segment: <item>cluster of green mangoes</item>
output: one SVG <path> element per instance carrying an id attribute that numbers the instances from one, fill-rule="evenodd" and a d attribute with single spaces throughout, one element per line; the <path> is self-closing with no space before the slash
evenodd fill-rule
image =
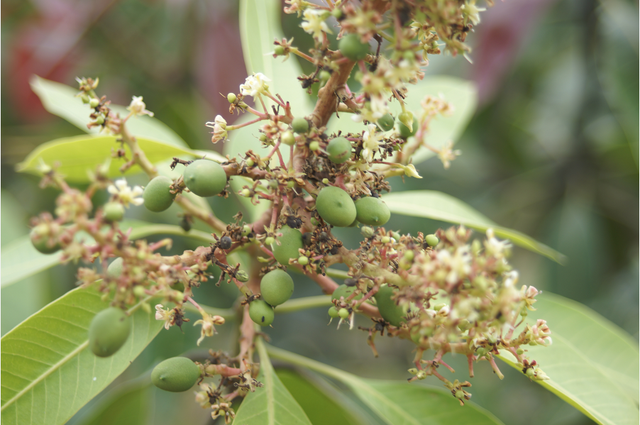
<path id="1" fill-rule="evenodd" d="M 219 163 L 208 160 L 195 160 L 186 167 L 183 174 L 183 179 L 186 186 L 190 191 L 199 196 L 204 197 L 209 197 L 217 195 L 223 191 L 227 183 L 227 176 L 223 168 Z M 154 212 L 159 212 L 167 210 L 172 204 L 176 194 L 171 191 L 172 180 L 165 176 L 157 176 L 150 181 L 145 188 L 143 195 L 144 204 L 147 209 Z"/>
<path id="2" fill-rule="evenodd" d="M 290 299 L 294 290 L 294 282 L 290 275 L 281 269 L 274 269 L 263 276 L 260 285 L 260 293 L 261 297 L 252 300 L 249 305 L 249 313 L 252 320 L 261 326 L 270 326 L 274 319 L 274 308 Z"/>
<path id="3" fill-rule="evenodd" d="M 337 227 L 347 227 L 352 225 L 357 222 L 373 226 L 381 226 L 387 223 L 390 218 L 390 211 L 386 204 L 378 197 L 361 197 L 354 202 L 350 195 L 344 190 L 338 187 L 332 186 L 326 186 L 320 190 L 316 199 L 316 209 L 321 218 L 326 222 Z"/>

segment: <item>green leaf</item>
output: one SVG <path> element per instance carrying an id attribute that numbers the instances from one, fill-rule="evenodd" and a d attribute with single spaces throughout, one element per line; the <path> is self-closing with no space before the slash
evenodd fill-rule
<path id="1" fill-rule="evenodd" d="M 92 408 L 90 412 L 74 425 L 137 425 L 149 423 L 150 416 L 151 402 L 150 382 L 149 375 L 145 374 L 142 378 L 127 382 L 115 388 L 99 400 L 97 405 Z"/>
<path id="2" fill-rule="evenodd" d="M 453 114 L 446 116 L 438 116 L 432 120 L 429 132 L 424 140 L 427 144 L 438 149 L 448 141 L 455 142 L 460 136 L 475 112 L 477 105 L 477 91 L 472 82 L 448 76 L 425 76 L 425 78 L 414 86 L 408 85 L 409 95 L 406 101 L 407 108 L 413 112 L 418 119 L 422 109 L 420 103 L 426 95 L 441 96 L 453 105 L 454 109 Z M 334 116 L 329 123 L 328 133 L 340 131 L 346 132 L 360 132 L 367 129 L 362 123 L 357 123 L 352 120 L 352 114 L 343 113 L 339 118 Z M 435 154 L 431 151 L 421 146 L 413 156 L 413 163 L 417 165 Z M 395 117 L 402 111 L 396 102 L 391 102 L 391 112 Z"/>
<path id="3" fill-rule="evenodd" d="M 463 408 L 449 391 L 402 382 L 362 379 L 344 381 L 365 404 L 391 425 L 412 424 L 438 425 L 459 424 L 479 425 L 484 424 L 490 425 L 501 424 L 500 420 L 487 411 L 472 403 L 467 402 Z"/>
<path id="4" fill-rule="evenodd" d="M 132 329 L 128 340 L 116 354 L 108 358 L 97 358 L 88 348 L 88 327 L 95 314 L 109 306 L 109 301 L 101 301 L 101 294 L 91 288 L 78 288 L 68 293 L 32 316 L 2 338 L 2 372 L 1 415 L 3 424 L 62 424 L 125 370 L 158 333 L 162 327 L 161 321 L 156 321 L 153 316 L 139 309 L 132 314 Z"/>
<path id="5" fill-rule="evenodd" d="M 311 424 L 305 413 L 276 375 L 262 340 L 258 337 L 256 344 L 260 358 L 260 371 L 258 379 L 264 386 L 247 395 L 237 412 L 234 423 L 245 425 L 272 425 L 277 424 L 284 425 Z"/>
<path id="6" fill-rule="evenodd" d="M 281 58 L 273 58 L 271 54 L 275 46 L 273 43 L 276 39 L 280 41 L 284 37 L 280 22 L 281 4 L 279 0 L 240 0 L 240 29 L 243 52 L 248 74 L 261 72 L 270 79 L 269 89 L 272 94 L 278 94 L 286 101 L 290 102 L 296 116 L 309 114 L 312 109 L 309 97 L 297 81 L 297 77 L 303 73 L 295 59 L 291 58 L 283 62 Z M 246 152 L 251 149 L 260 156 L 266 156 L 271 149 L 262 148 L 258 138 L 260 134 L 258 124 L 255 124 L 229 132 L 229 140 L 225 142 L 224 153 L 232 158 L 243 158 Z M 270 203 L 262 200 L 258 206 L 253 205 L 247 198 L 238 197 L 242 205 L 248 211 L 250 220 L 255 220 L 269 207 Z M 231 186 L 236 193 L 245 185 L 251 185 L 252 181 L 239 177 L 232 177 Z M 237 125 L 251 120 L 256 117 L 246 113 L 232 125 Z M 288 162 L 289 154 L 289 149 L 281 149 L 284 160 Z M 268 98 L 264 98 L 266 102 L 271 102 Z"/>
<path id="7" fill-rule="evenodd" d="M 344 404 L 342 400 L 345 397 L 333 388 L 331 392 L 325 391 L 298 372 L 291 369 L 279 368 L 276 372 L 278 377 L 300 405 L 308 416 L 310 421 L 315 424 L 328 423 L 335 425 L 353 425 L 363 423 L 355 417 Z"/>
<path id="8" fill-rule="evenodd" d="M 75 96 L 78 90 L 63 84 L 51 81 L 34 75 L 31 80 L 32 90 L 38 95 L 47 111 L 68 121 L 87 133 L 99 133 L 99 128 L 88 129 L 87 125 L 90 120 L 91 109 L 88 104 L 83 104 L 79 98 Z M 187 144 L 172 130 L 160 121 L 152 117 L 147 116 L 131 117 L 126 125 L 131 134 L 135 136 L 163 142 L 176 147 L 188 148 Z M 128 113 L 125 107 L 111 104 L 110 107 L 124 118 Z"/>
<path id="9" fill-rule="evenodd" d="M 260 72 L 270 79 L 269 90 L 272 94 L 280 94 L 284 100 L 291 103 L 294 113 L 302 112 L 306 115 L 309 108 L 309 97 L 298 82 L 297 78 L 302 72 L 295 59 L 291 58 L 283 62 L 283 58 L 273 58 L 274 40 L 281 41 L 284 37 L 281 27 L 280 16 L 282 8 L 280 0 L 240 0 L 240 30 L 243 53 L 248 74 Z"/>
<path id="10" fill-rule="evenodd" d="M 538 296 L 538 302 L 534 305 L 536 311 L 530 312 L 526 323 L 535 324 L 536 319 L 545 319 L 551 331 L 553 342 L 549 347 L 537 346 L 527 348 L 527 356 L 537 362 L 550 379 L 537 382 L 569 403 L 600 424 L 638 424 L 639 357 L 638 344 L 620 329 L 593 311 L 581 304 L 554 294 L 545 293 Z M 519 369 L 513 356 L 509 353 L 502 351 L 500 358 L 515 368 Z"/>
<path id="11" fill-rule="evenodd" d="M 61 252 L 48 255 L 39 252 L 33 247 L 28 234 L 2 248 L 2 287 L 15 283 L 54 266 L 60 264 Z M 206 243 L 215 242 L 214 238 L 208 233 L 196 230 L 185 232 L 181 227 L 173 225 L 156 225 L 141 221 L 126 221 L 121 223 L 120 227 L 124 232 L 131 227 L 130 239 L 134 240 L 152 235 L 161 234 L 180 236 L 191 238 Z M 93 239 L 82 233 L 78 238 L 88 244 L 93 243 Z"/>
<path id="12" fill-rule="evenodd" d="M 461 407 L 458 401 L 447 391 L 423 386 L 418 384 L 411 384 L 406 382 L 386 381 L 364 379 L 338 369 L 286 351 L 269 346 L 268 351 L 271 356 L 310 369 L 328 376 L 345 384 L 371 409 L 390 425 L 399 425 L 408 424 L 413 425 L 426 424 L 430 425 L 467 424 L 472 425 L 485 424 L 489 425 L 502 424 L 499 420 L 483 409 L 470 402 Z"/>
<path id="13" fill-rule="evenodd" d="M 433 219 L 466 226 L 481 231 L 485 231 L 489 228 L 493 228 L 496 236 L 504 239 L 508 239 L 515 244 L 529 250 L 545 256 L 561 264 L 565 259 L 564 255 L 518 231 L 499 226 L 488 218 L 458 199 L 440 192 L 423 190 L 425 191 L 409 191 L 393 193 L 384 196 L 383 199 L 391 211 L 398 214 Z"/>
<path id="14" fill-rule="evenodd" d="M 224 153 L 230 157 L 239 159 L 244 158 L 246 152 L 250 150 L 262 157 L 267 156 L 271 149 L 262 148 L 259 139 L 258 125 L 250 125 L 231 132 L 224 146 Z M 238 195 L 237 198 L 248 213 L 249 220 L 254 221 L 272 205 L 270 201 L 263 200 L 257 205 L 253 205 L 249 199 Z M 230 180 L 230 185 L 235 195 L 245 186 L 252 186 L 253 181 L 247 178 L 238 176 L 232 176 Z M 246 114 L 233 125 L 249 121 L 252 117 Z M 284 161 L 288 161 L 289 157 L 289 149 L 281 149 Z M 271 161 L 278 161 L 277 157 L 275 154 Z"/>
<path id="15" fill-rule="evenodd" d="M 42 162 L 51 166 L 59 164 L 58 171 L 66 176 L 66 180 L 73 182 L 90 182 L 88 172 L 93 171 L 111 157 L 111 151 L 120 147 L 116 136 L 82 136 L 56 139 L 43 144 L 30 153 L 25 160 L 17 165 L 17 171 L 40 175 L 39 167 Z M 144 152 L 150 162 L 155 163 L 180 155 L 196 156 L 194 152 L 186 148 L 177 147 L 169 144 L 139 137 L 137 140 L 140 147 Z M 119 169 L 125 162 L 125 160 L 111 160 L 108 177 L 117 177 L 122 175 Z M 125 174 L 131 174 L 141 172 L 140 168 L 136 165 L 128 170 Z M 130 159 L 132 154 L 125 144 L 126 158 Z"/>

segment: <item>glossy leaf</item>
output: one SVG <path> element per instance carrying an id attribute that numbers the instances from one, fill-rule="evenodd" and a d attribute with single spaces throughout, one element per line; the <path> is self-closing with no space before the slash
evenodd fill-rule
<path id="1" fill-rule="evenodd" d="M 302 72 L 296 61 L 292 58 L 283 62 L 282 58 L 273 58 L 272 54 L 274 47 L 274 40 L 281 40 L 284 36 L 281 29 L 280 18 L 281 5 L 279 0 L 240 0 L 240 29 L 244 56 L 248 74 L 260 72 L 270 79 L 269 89 L 272 94 L 279 94 L 286 101 L 290 102 L 296 115 L 306 115 L 312 110 L 308 96 L 299 84 L 290 82 L 297 82 L 297 78 Z M 260 134 L 258 123 L 229 132 L 229 140 L 224 142 L 224 153 L 232 158 L 242 158 L 249 149 L 261 156 L 266 156 L 271 149 L 262 148 L 258 138 Z M 255 220 L 269 207 L 269 202 L 263 201 L 257 206 L 253 205 L 247 198 L 239 197 L 241 203 L 247 211 L 250 219 Z M 236 192 L 240 191 L 244 185 L 251 185 L 252 182 L 240 177 L 232 177 L 231 182 L 231 188 Z M 255 116 L 246 114 L 232 124 L 237 125 L 252 120 Z M 289 149 L 281 149 L 285 162 L 289 157 Z M 271 102 L 266 97 L 264 101 Z"/>
<path id="2" fill-rule="evenodd" d="M 157 334 L 163 323 L 141 309 L 132 314 L 132 330 L 127 342 L 116 354 L 107 358 L 98 358 L 88 349 L 88 326 L 96 314 L 109 306 L 109 301 L 101 301 L 101 294 L 91 288 L 78 288 L 68 293 L 39 311 L 2 338 L 2 377 L 1 412 L 3 425 L 31 423 L 36 424 L 62 424 L 124 371 Z"/>
<path id="3" fill-rule="evenodd" d="M 151 400 L 150 381 L 148 375 L 143 375 L 142 379 L 120 385 L 115 388 L 100 399 L 95 407 L 77 422 L 73 425 L 137 425 L 150 423 Z M 81 411 L 78 416 L 82 414 Z"/>
<path id="4" fill-rule="evenodd" d="M 77 97 L 78 90 L 69 86 L 42 78 L 34 75 L 31 80 L 31 88 L 39 97 L 47 111 L 68 121 L 87 133 L 99 133 L 99 128 L 87 129 L 90 118 L 91 108 Z M 129 119 L 126 125 L 131 134 L 135 136 L 163 142 L 167 144 L 188 149 L 188 145 L 172 130 L 160 121 L 152 117 L 146 116 L 140 116 Z M 124 118 L 128 113 L 125 107 L 117 105 L 109 105 L 112 109 Z M 147 109 L 154 110 L 151 105 Z"/>
<path id="5" fill-rule="evenodd" d="M 28 234 L 2 248 L 2 287 L 18 282 L 23 279 L 43 271 L 60 263 L 61 252 L 48 255 L 39 252 L 33 247 Z M 121 223 L 120 228 L 124 231 L 131 228 L 130 238 L 133 240 L 157 234 L 162 234 L 189 237 L 205 243 L 215 242 L 214 238 L 208 233 L 196 230 L 192 230 L 187 233 L 181 227 L 173 225 L 158 225 L 140 221 L 128 221 Z M 94 242 L 87 235 L 80 235 L 78 239 L 90 244 Z"/>
<path id="6" fill-rule="evenodd" d="M 441 192 L 426 191 L 410 191 L 391 193 L 383 197 L 384 201 L 392 212 L 403 215 L 425 218 L 463 225 L 481 231 L 485 231 L 489 228 L 493 228 L 496 236 L 503 239 L 508 239 L 515 244 L 529 250 L 543 255 L 561 264 L 565 259 L 564 255 L 518 231 L 499 226 L 482 214 L 458 199 Z"/>
<path id="7" fill-rule="evenodd" d="M 268 351 L 271 356 L 315 371 L 337 380 L 348 386 L 369 408 L 390 425 L 401 425 L 408 424 L 413 425 L 426 424 L 430 425 L 467 424 L 472 425 L 485 424 L 489 425 L 502 424 L 499 420 L 488 412 L 471 402 L 467 402 L 465 406 L 461 407 L 458 401 L 447 391 L 401 381 L 386 381 L 363 379 L 349 373 L 281 349 L 269 346 Z"/>
<path id="8" fill-rule="evenodd" d="M 251 125 L 231 132 L 224 146 L 224 153 L 232 158 L 244 158 L 246 151 L 251 150 L 262 157 L 267 156 L 271 149 L 261 148 L 261 144 L 258 139 L 260 133 L 258 131 L 258 125 Z M 255 205 L 247 198 L 239 196 L 237 198 L 248 213 L 248 219 L 254 221 L 271 206 L 271 202 L 262 199 L 259 204 Z M 253 182 L 247 178 L 236 176 L 232 176 L 230 180 L 230 185 L 234 193 L 238 193 L 245 186 L 252 186 Z M 284 160 L 287 161 L 289 157 L 289 150 L 284 148 L 283 153 Z M 236 122 L 245 122 L 252 118 L 245 115 Z"/>
<path id="9" fill-rule="evenodd" d="M 245 425 L 273 425 L 277 424 L 284 425 L 311 424 L 305 413 L 280 380 L 274 370 L 262 341 L 259 337 L 256 344 L 260 358 L 260 372 L 257 379 L 264 385 L 247 395 L 237 412 L 234 423 Z"/>
<path id="10" fill-rule="evenodd" d="M 409 96 L 407 100 L 407 107 L 419 118 L 421 109 L 420 103 L 426 95 L 441 96 L 453 105 L 454 109 L 453 114 L 446 116 L 438 116 L 432 120 L 425 142 L 438 149 L 448 141 L 455 142 L 460 136 L 475 112 L 477 105 L 477 91 L 472 82 L 448 76 L 425 76 L 425 78 L 414 86 L 409 86 Z M 352 120 L 352 114 L 343 113 L 339 118 L 334 116 L 329 123 L 328 129 L 329 133 L 338 131 L 359 133 L 367 129 L 362 123 L 357 123 Z M 431 150 L 421 147 L 415 152 L 412 163 L 417 164 L 435 155 Z M 401 111 L 396 102 L 391 102 L 391 113 L 396 117 Z"/>
<path id="11" fill-rule="evenodd" d="M 551 330 L 553 342 L 549 347 L 536 346 L 527 348 L 527 356 L 537 362 L 550 379 L 537 382 L 569 403 L 600 424 L 637 424 L 639 417 L 638 405 L 639 371 L 639 360 L 638 344 L 620 329 L 593 311 L 581 304 L 554 294 L 545 293 L 538 296 L 538 301 L 534 306 L 537 310 L 528 314 L 527 323 L 534 324 L 536 319 L 545 319 Z M 515 362 L 515 358 L 508 353 L 502 352 L 501 358 L 512 366 L 519 369 Z"/>
<path id="12" fill-rule="evenodd" d="M 280 0 L 240 0 L 240 30 L 243 53 L 248 74 L 260 72 L 270 79 L 269 89 L 272 94 L 280 94 L 284 100 L 290 102 L 296 114 L 308 109 L 308 95 L 298 82 L 297 77 L 303 73 L 293 57 L 285 61 L 280 57 L 276 58 L 272 56 L 275 40 L 281 41 L 284 37 L 281 27 L 280 16 L 282 7 Z"/>
<path id="13" fill-rule="evenodd" d="M 42 162 L 50 166 L 59 164 L 58 171 L 66 176 L 66 180 L 73 182 L 90 182 L 88 172 L 93 171 L 111 157 L 111 151 L 120 147 L 116 136 L 82 136 L 56 139 L 41 145 L 29 154 L 25 160 L 16 166 L 17 171 L 40 175 L 39 167 Z M 156 163 L 177 156 L 196 156 L 193 152 L 187 148 L 178 147 L 165 143 L 139 137 L 137 142 L 151 163 Z M 117 177 L 122 175 L 119 169 L 126 161 L 112 159 L 110 165 L 108 175 L 112 177 Z M 132 174 L 142 171 L 136 164 L 124 174 Z M 131 159 L 131 152 L 125 144 L 126 157 Z"/>
<path id="14" fill-rule="evenodd" d="M 277 375 L 286 387 L 303 409 L 313 424 L 330 423 L 333 425 L 351 425 L 362 424 L 362 422 L 349 411 L 352 406 L 345 406 L 341 399 L 345 396 L 335 388 L 331 392 L 325 391 L 317 385 L 295 370 L 281 368 L 276 371 Z"/>

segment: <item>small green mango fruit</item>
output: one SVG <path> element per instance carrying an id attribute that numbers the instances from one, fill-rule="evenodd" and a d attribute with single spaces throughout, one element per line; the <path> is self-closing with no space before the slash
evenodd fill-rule
<path id="1" fill-rule="evenodd" d="M 357 220 L 362 223 L 372 226 L 381 226 L 387 223 L 391 214 L 389 209 L 382 199 L 373 197 L 364 197 L 355 201 L 355 204 L 357 212 Z"/>
<path id="2" fill-rule="evenodd" d="M 316 208 L 318 213 L 325 221 L 334 226 L 341 227 L 349 227 L 356 219 L 357 211 L 353 201 L 347 192 L 340 188 L 333 186 L 328 186 L 321 189 L 316 199 Z"/>
<path id="3" fill-rule="evenodd" d="M 381 316 L 388 322 L 394 326 L 400 327 L 402 323 L 406 321 L 407 310 L 401 306 L 395 304 L 395 301 L 391 299 L 395 292 L 394 289 L 384 284 L 374 296 Z"/>
<path id="4" fill-rule="evenodd" d="M 153 370 L 151 376 L 151 380 L 155 386 L 163 390 L 173 392 L 181 392 L 189 390 L 198 380 L 201 376 L 200 368 L 192 361 L 185 357 L 174 357 L 165 360 L 158 364 Z"/>
<path id="5" fill-rule="evenodd" d="M 195 160 L 185 168 L 183 176 L 184 181 L 189 190 L 195 194 L 202 197 L 209 197 L 217 195 L 223 191 L 227 183 L 227 175 L 222 166 L 216 162 L 207 160 Z"/>
<path id="6" fill-rule="evenodd" d="M 275 269 L 266 274 L 262 279 L 260 285 L 261 296 L 266 302 L 272 306 L 277 306 L 285 302 L 291 298 L 294 290 L 294 282 L 290 275 L 281 269 Z"/>
<path id="7" fill-rule="evenodd" d="M 57 252 L 61 248 L 58 242 L 50 246 L 48 242 L 49 238 L 48 231 L 48 226 L 45 224 L 39 224 L 31 230 L 30 234 L 30 238 L 32 243 L 36 250 L 43 254 L 51 254 Z"/>
<path id="8" fill-rule="evenodd" d="M 157 176 L 148 183 L 144 189 L 143 198 L 145 207 L 152 212 L 161 212 L 167 209 L 172 205 L 175 195 L 170 192 L 170 187 L 172 183 L 171 179 L 165 176 Z"/>
<path id="9" fill-rule="evenodd" d="M 250 317 L 255 323 L 261 326 L 270 326 L 274 319 L 274 310 L 268 303 L 263 300 L 258 299 L 251 302 L 249 307 L 249 311 Z"/>
<path id="10" fill-rule="evenodd" d="M 368 43 L 364 43 L 360 40 L 360 36 L 356 34 L 347 34 L 340 39 L 338 47 L 342 55 L 354 61 L 364 59 L 369 52 L 370 47 Z"/>
<path id="11" fill-rule="evenodd" d="M 289 265 L 289 259 L 293 258 L 297 259 L 300 255 L 298 250 L 304 246 L 301 232 L 297 229 L 293 229 L 286 225 L 285 225 L 278 231 L 282 233 L 282 236 L 278 237 L 276 242 L 272 243 L 272 251 L 277 261 L 283 265 Z"/>
<path id="12" fill-rule="evenodd" d="M 329 142 L 326 149 L 329 158 L 332 162 L 337 164 L 341 164 L 345 162 L 350 159 L 352 151 L 352 146 L 350 142 L 346 138 L 342 137 L 336 137 Z"/>
<path id="13" fill-rule="evenodd" d="M 109 357 L 118 351 L 124 344 L 128 338 L 131 330 L 131 320 L 122 309 L 114 307 L 109 307 L 96 315 L 92 320 L 89 327 L 89 347 L 94 354 L 99 357 Z"/>

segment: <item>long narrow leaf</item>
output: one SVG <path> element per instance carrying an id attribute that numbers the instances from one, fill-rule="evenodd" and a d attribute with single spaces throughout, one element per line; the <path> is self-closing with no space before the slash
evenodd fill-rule
<path id="1" fill-rule="evenodd" d="M 78 90 L 66 85 L 45 79 L 34 75 L 31 80 L 31 88 L 39 97 L 47 111 L 64 119 L 86 132 L 98 134 L 99 128 L 88 129 L 87 125 L 90 120 L 91 108 L 77 97 Z M 163 142 L 176 147 L 188 148 L 187 144 L 172 130 L 160 121 L 148 116 L 142 116 L 129 119 L 126 124 L 129 131 L 135 136 Z M 110 105 L 114 111 L 119 112 L 123 118 L 127 113 L 125 106 Z"/>
<path id="2" fill-rule="evenodd" d="M 238 410 L 234 423 L 245 425 L 272 425 L 276 424 L 285 425 L 298 425 L 311 424 L 305 413 L 280 380 L 272 367 L 269 357 L 262 341 L 258 339 L 256 344 L 260 358 L 260 371 L 258 379 L 264 386 L 248 394 Z"/>
<path id="3" fill-rule="evenodd" d="M 539 301 L 533 306 L 538 310 L 531 312 L 527 322 L 534 324 L 536 319 L 546 320 L 552 332 L 553 345 L 546 347 L 529 347 L 527 355 L 532 359 L 536 360 L 550 379 L 546 381 L 536 381 L 575 407 L 600 424 L 638 424 L 639 355 L 637 343 L 616 326 L 583 305 L 557 295 L 545 293 L 539 296 Z M 503 352 L 501 358 L 513 367 L 517 368 L 515 358 L 508 353 Z"/>
<path id="4" fill-rule="evenodd" d="M 109 303 L 101 300 L 101 294 L 90 288 L 79 288 L 68 293 L 39 311 L 3 337 L 1 341 L 2 361 L 1 415 L 3 424 L 63 424 L 84 405 L 121 374 L 160 331 L 162 323 L 141 309 L 132 314 L 132 330 L 127 342 L 115 355 L 107 358 L 98 358 L 88 349 L 88 330 L 90 322 L 97 313 L 108 307 Z"/>
<path id="5" fill-rule="evenodd" d="M 493 228 L 497 237 L 511 240 L 515 244 L 524 248 L 543 255 L 561 264 L 565 259 L 564 255 L 518 231 L 499 226 L 482 214 L 463 202 L 451 196 L 440 192 L 423 190 L 425 191 L 409 191 L 393 193 L 383 196 L 384 201 L 393 213 L 410 216 L 427 218 L 457 224 L 461 224 L 480 231 L 485 231 L 489 228 Z"/>
<path id="6" fill-rule="evenodd" d="M 93 171 L 107 159 L 111 157 L 112 150 L 120 147 L 116 136 L 103 136 L 83 135 L 74 137 L 56 139 L 43 144 L 30 153 L 25 160 L 17 165 L 17 171 L 40 175 L 39 166 L 44 163 L 50 166 L 59 165 L 58 171 L 64 175 L 69 182 L 89 182 L 88 172 Z M 137 142 L 151 163 L 156 163 L 177 156 L 197 156 L 194 152 L 189 149 L 175 146 L 165 143 L 139 137 Z M 113 177 L 121 176 L 120 168 L 125 161 L 112 160 L 109 167 L 108 176 Z M 140 168 L 136 165 L 128 170 L 125 174 L 141 172 Z M 131 152 L 125 144 L 126 158 L 131 158 Z"/>
<path id="7" fill-rule="evenodd" d="M 363 379 L 349 373 L 281 349 L 269 346 L 268 351 L 271 356 L 315 371 L 337 380 L 348 386 L 363 402 L 381 418 L 390 425 L 417 425 L 421 424 L 437 425 L 460 424 L 477 425 L 484 424 L 489 425 L 502 424 L 499 420 L 483 409 L 469 402 L 464 407 L 460 406 L 458 401 L 447 391 L 404 382 Z"/>
<path id="8" fill-rule="evenodd" d="M 297 114 L 300 109 L 307 107 L 308 97 L 305 91 L 297 81 L 297 77 L 302 73 L 295 59 L 291 58 L 285 61 L 280 58 L 275 58 L 271 55 L 275 47 L 274 41 L 281 41 L 284 36 L 280 22 L 281 4 L 280 0 L 240 0 L 240 32 L 243 52 L 248 75 L 259 71 L 271 80 L 269 86 L 271 93 L 281 95 L 285 101 L 289 101 L 294 108 Z"/>

